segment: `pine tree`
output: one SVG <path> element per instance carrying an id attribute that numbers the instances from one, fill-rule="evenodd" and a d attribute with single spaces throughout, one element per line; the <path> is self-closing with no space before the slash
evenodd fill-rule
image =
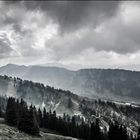
<path id="1" fill-rule="evenodd" d="M 128 140 L 127 131 L 126 127 L 121 125 L 119 129 L 120 129 L 120 136 L 121 140 Z"/>
<path id="2" fill-rule="evenodd" d="M 48 122 L 47 118 L 48 120 L 47 115 L 47 113 L 45 108 L 44 107 L 43 114 L 43 127 L 45 128 L 49 128 L 46 126 L 48 126 L 47 122 Z"/>
<path id="3" fill-rule="evenodd" d="M 128 140 L 127 130 L 125 126 L 119 125 L 119 123 L 115 121 L 115 123 L 111 123 L 110 126 L 109 133 L 108 131 L 108 136 L 109 140 L 119 140 L 117 139 L 122 140 Z"/>
<path id="4" fill-rule="evenodd" d="M 10 125 L 15 126 L 17 125 L 17 108 L 16 104 L 15 99 L 10 97 L 8 100 L 6 109 L 5 118 L 6 122 Z"/>
<path id="5" fill-rule="evenodd" d="M 53 111 L 51 118 L 53 129 L 56 130 L 57 128 L 57 122 L 56 111 Z"/>
<path id="6" fill-rule="evenodd" d="M 36 110 L 31 106 L 30 105 L 30 110 L 28 109 L 24 101 L 22 100 L 20 104 L 19 111 L 19 116 L 18 125 L 18 129 L 32 135 L 39 135 L 39 127 L 36 117 L 34 110 Z"/>
<path id="7" fill-rule="evenodd" d="M 72 116 L 71 129 L 71 136 L 76 137 L 77 136 L 76 127 L 76 121 L 75 116 Z"/>
<path id="8" fill-rule="evenodd" d="M 43 127 L 43 119 L 42 112 L 39 107 L 38 112 L 38 118 L 37 116 L 38 123 L 41 128 Z"/>
<path id="9" fill-rule="evenodd" d="M 17 126 L 19 130 L 24 131 L 26 126 L 25 127 L 26 123 L 26 119 L 28 119 L 28 110 L 27 105 L 23 99 L 21 99 L 21 101 L 18 105 L 18 119 Z"/>
<path id="10" fill-rule="evenodd" d="M 29 119 L 27 123 L 29 123 L 25 125 L 29 126 L 29 133 L 33 135 L 39 135 L 39 127 L 36 117 L 35 113 L 33 108 L 30 108 L 29 113 L 29 118 L 27 119 Z"/>
<path id="11" fill-rule="evenodd" d="M 70 97 L 68 100 L 68 107 L 70 110 L 73 106 L 73 103 Z"/>
<path id="12" fill-rule="evenodd" d="M 0 117 L 4 116 L 3 115 L 1 107 L 0 108 Z"/>
<path id="13" fill-rule="evenodd" d="M 138 129 L 137 140 L 140 140 L 140 126 Z"/>
<path id="14" fill-rule="evenodd" d="M 99 123 L 99 119 L 96 119 L 95 126 L 94 135 L 96 140 L 101 140 L 101 133 Z"/>

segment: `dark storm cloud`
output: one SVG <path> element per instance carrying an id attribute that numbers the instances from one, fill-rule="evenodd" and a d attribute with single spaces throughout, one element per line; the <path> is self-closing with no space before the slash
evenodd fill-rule
<path id="1" fill-rule="evenodd" d="M 0 33 L 5 31 L 8 36 L 0 40 L 0 57 L 2 58 L 7 55 L 11 59 L 11 54 L 14 55 L 16 54 L 22 61 L 27 62 L 28 57 L 32 57 L 31 63 L 46 63 L 46 61 L 57 62 L 71 63 L 87 65 L 92 65 L 98 62 L 100 66 L 106 63 L 113 65 L 113 63 L 117 64 L 130 62 L 130 58 L 134 62 L 135 58 L 140 58 L 140 52 L 139 54 L 140 46 L 140 42 L 139 38 L 140 34 L 140 27 L 139 29 L 140 21 L 140 2 L 109 1 L 17 1 L 8 1 L 6 2 L 0 2 Z M 11 52 L 13 52 L 12 47 L 14 50 L 15 54 Z M 19 60 L 16 58 L 15 62 Z M 9 43 L 5 40 L 8 39 Z M 112 63 L 112 58 L 114 61 Z M 12 60 L 12 59 L 6 61 Z"/>
<path id="2" fill-rule="evenodd" d="M 119 4 L 119 2 L 115 1 L 74 1 L 31 1 L 18 1 L 20 2 L 14 1 L 16 2 L 6 2 L 6 4 L 15 5 L 13 6 L 18 5 L 24 6 L 29 10 L 41 10 L 47 14 L 48 15 L 52 17 L 52 19 L 60 25 L 60 28 L 62 32 L 68 32 L 81 28 L 81 27 L 90 25 L 94 27 L 99 23 L 115 14 L 118 8 Z M 7 22 L 10 22 L 14 19 L 7 19 Z"/>
<path id="3" fill-rule="evenodd" d="M 107 21 L 111 18 L 115 17 L 117 18 L 116 14 L 118 14 L 121 2 L 117 1 L 17 1 L 11 2 L 5 2 L 5 5 L 8 5 L 8 9 L 15 9 L 14 15 L 4 14 L 5 16 L 4 20 L 4 24 L 12 24 L 14 30 L 22 36 L 26 36 L 31 33 L 30 29 L 26 30 L 22 28 L 23 24 L 22 21 L 26 20 L 25 18 L 24 20 L 24 15 L 29 11 L 34 11 L 32 12 L 39 11 L 45 13 L 46 17 L 44 17 L 46 21 L 45 21 L 47 25 L 47 17 L 49 16 L 53 21 L 55 23 L 59 25 L 60 32 L 65 34 L 72 34 L 70 37 L 73 38 L 73 34 L 72 33 L 78 30 L 86 28 L 90 28 L 90 32 L 84 36 L 80 39 L 74 40 L 76 42 L 72 42 L 72 45 L 68 47 L 68 51 L 67 48 L 63 45 L 66 45 L 65 42 L 69 42 L 71 40 L 65 41 L 65 37 L 61 33 L 63 42 L 60 44 L 62 48 L 57 47 L 65 52 L 67 52 L 72 55 L 89 47 L 93 47 L 95 51 L 99 51 L 103 50 L 108 51 L 114 51 L 118 53 L 126 53 L 136 51 L 139 49 L 138 44 L 140 43 L 137 43 L 139 40 L 136 41 L 135 32 L 132 30 L 136 27 L 128 27 L 128 28 L 123 25 L 121 21 L 119 21 L 117 27 L 116 25 L 112 27 L 112 23 L 108 22 L 108 29 L 107 31 L 102 33 L 103 34 L 97 33 L 96 34 L 93 30 L 105 21 Z M 109 30 L 111 33 L 108 38 L 106 38 L 106 34 Z M 117 35 L 115 39 L 113 38 L 114 34 Z M 119 46 L 116 46 L 118 41 L 119 42 L 120 42 Z M 30 22 L 34 23 L 37 22 L 33 20 Z M 54 49 L 56 49 L 57 51 L 57 49 L 54 45 Z M 128 35 L 132 37 L 130 39 Z M 42 25 L 43 24 L 39 25 L 41 27 Z"/>
<path id="4" fill-rule="evenodd" d="M 44 3 L 39 2 L 38 1 L 37 6 L 40 5 L 40 8 L 51 16 L 52 16 L 54 20 L 58 22 L 60 26 L 62 32 L 68 32 L 72 30 L 86 26 L 90 24 L 94 26 L 102 20 L 104 20 L 104 18 L 107 18 L 115 14 L 116 10 L 118 7 L 118 2 L 110 2 L 107 4 L 106 2 L 88 1 L 70 1 L 50 2 L 51 1 Z M 29 6 L 32 4 L 25 4 Z"/>

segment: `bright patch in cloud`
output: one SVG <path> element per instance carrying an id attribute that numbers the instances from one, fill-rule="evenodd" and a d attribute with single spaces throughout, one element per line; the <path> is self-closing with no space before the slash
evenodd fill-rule
<path id="1" fill-rule="evenodd" d="M 44 28 L 42 28 L 36 31 L 35 34 L 35 42 L 33 46 L 32 45 L 33 48 L 39 50 L 44 49 L 49 46 L 46 46 L 46 42 L 54 37 L 58 34 L 58 25 L 54 24 L 49 24 L 51 25 L 48 25 Z"/>

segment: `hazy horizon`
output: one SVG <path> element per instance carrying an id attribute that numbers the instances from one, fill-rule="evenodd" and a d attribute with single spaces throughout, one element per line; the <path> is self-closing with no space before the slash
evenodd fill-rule
<path id="1" fill-rule="evenodd" d="M 131 68 L 119 67 L 121 68 L 117 67 L 116 68 L 102 67 L 79 67 L 79 68 L 75 66 L 70 66 L 53 63 L 49 63 L 40 65 L 39 64 L 37 65 L 33 65 L 19 64 L 12 63 L 8 63 L 4 65 L 0 65 L 0 68 L 3 67 L 10 65 L 21 66 L 29 67 L 33 66 L 46 67 L 51 67 L 62 68 L 72 71 L 77 71 L 83 69 L 106 69 L 104 70 L 109 69 L 115 70 L 116 69 L 121 70 L 136 71 L 140 72 L 140 70 L 138 69 L 131 69 L 133 68 L 129 69 Z"/>

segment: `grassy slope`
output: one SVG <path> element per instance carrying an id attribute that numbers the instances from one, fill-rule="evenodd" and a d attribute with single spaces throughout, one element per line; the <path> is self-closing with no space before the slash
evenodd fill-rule
<path id="1" fill-rule="evenodd" d="M 41 137 L 34 137 L 22 132 L 17 129 L 17 128 L 6 125 L 3 118 L 0 118 L 0 140 L 78 140 L 75 138 L 67 137 L 59 135 L 49 133 L 45 133 L 41 131 L 40 133 Z"/>

